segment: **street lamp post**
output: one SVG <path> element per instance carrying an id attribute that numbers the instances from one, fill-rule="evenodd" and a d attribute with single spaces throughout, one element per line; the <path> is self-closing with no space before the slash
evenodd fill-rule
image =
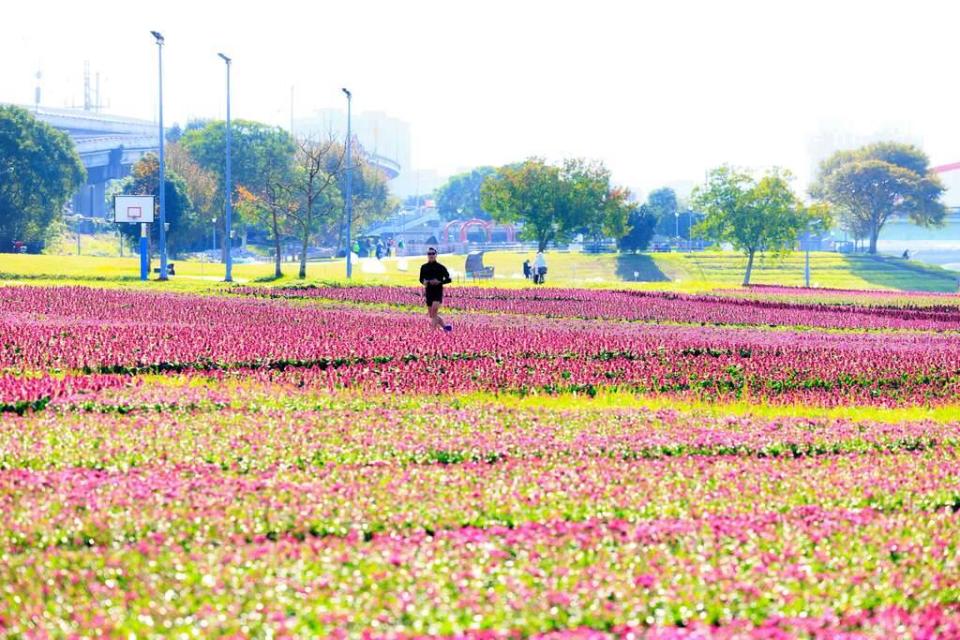
<path id="1" fill-rule="evenodd" d="M 678 247 L 679 251 L 680 234 L 679 236 L 679 215 L 680 215 L 679 211 L 675 211 L 675 235 L 677 239 Z"/>
<path id="2" fill-rule="evenodd" d="M 346 168 L 345 181 L 345 205 L 346 227 L 346 276 L 349 280 L 352 276 L 351 241 L 352 209 L 352 181 L 351 146 L 351 118 L 352 96 L 351 92 L 347 88 L 342 88 L 342 92 L 346 95 L 348 108 L 347 119 L 347 131 L 345 155 Z"/>
<path id="3" fill-rule="evenodd" d="M 215 257 L 217 245 L 216 242 L 216 226 L 217 218 L 212 218 L 213 227 L 212 225 L 213 236 L 213 240 L 212 247 L 214 254 L 214 259 Z"/>
<path id="4" fill-rule="evenodd" d="M 159 127 L 159 180 L 158 184 L 159 198 L 159 215 L 160 221 L 159 236 L 160 268 L 159 280 L 167 281 L 166 219 L 165 212 L 165 165 L 164 142 L 163 111 L 163 83 L 162 60 L 162 48 L 164 44 L 164 38 L 158 31 L 151 31 L 158 47 L 159 95 L 159 107 L 158 111 Z"/>
<path id="5" fill-rule="evenodd" d="M 230 109 L 230 77 L 231 59 L 222 53 L 218 53 L 219 57 L 226 62 L 226 88 L 227 92 L 226 117 L 225 199 L 226 203 L 225 214 L 225 223 L 227 246 L 225 257 L 225 282 L 232 282 L 232 257 L 230 235 L 232 216 L 231 148 L 231 141 L 232 133 Z"/>

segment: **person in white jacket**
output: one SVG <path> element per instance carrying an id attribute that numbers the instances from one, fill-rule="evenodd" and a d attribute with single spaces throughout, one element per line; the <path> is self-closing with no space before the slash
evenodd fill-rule
<path id="1" fill-rule="evenodd" d="M 535 257 L 533 266 L 534 280 L 534 284 L 543 284 L 545 280 L 545 276 L 547 272 L 547 265 L 543 251 L 538 251 Z"/>

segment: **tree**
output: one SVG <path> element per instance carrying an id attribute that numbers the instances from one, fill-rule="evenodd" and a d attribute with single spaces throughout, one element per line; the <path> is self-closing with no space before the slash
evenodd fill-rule
<path id="1" fill-rule="evenodd" d="M 939 199 L 945 189 L 936 175 L 930 171 L 928 157 L 913 145 L 885 142 L 872 144 L 852 151 L 839 151 L 821 164 L 818 177 L 811 189 L 811 195 L 835 208 L 843 224 L 857 238 L 869 238 L 869 253 L 877 253 L 877 241 L 884 224 L 895 214 L 906 214 L 914 223 L 925 227 L 943 225 L 946 209 Z"/>
<path id="2" fill-rule="evenodd" d="M 645 250 L 654 234 L 654 230 L 657 224 L 657 217 L 651 210 L 649 204 L 644 204 L 631 211 L 628 217 L 628 231 L 620 237 L 618 244 L 621 251 L 633 252 Z"/>
<path id="3" fill-rule="evenodd" d="M 481 188 L 485 180 L 497 172 L 494 167 L 484 166 L 473 169 L 469 172 L 456 175 L 452 177 L 442 186 L 436 190 L 435 196 L 439 213 L 444 219 L 451 220 L 456 219 L 475 218 L 489 220 L 491 216 L 481 207 Z"/>
<path id="4" fill-rule="evenodd" d="M 788 174 L 775 170 L 769 172 L 757 181 L 746 173 L 724 166 L 710 172 L 706 186 L 696 187 L 693 196 L 694 204 L 705 213 L 705 219 L 693 228 L 694 235 L 732 244 L 735 249 L 744 253 L 748 259 L 743 284 L 749 285 L 755 254 L 759 251 L 785 251 L 795 247 L 799 233 L 815 223 L 823 229 L 830 225 L 822 207 L 804 208 L 788 185 Z"/>
<path id="5" fill-rule="evenodd" d="M 0 251 L 11 251 L 13 241 L 36 243 L 43 239 L 47 230 L 57 218 L 67 201 L 86 181 L 86 172 L 70 138 L 65 134 L 38 120 L 21 107 L 0 105 Z"/>
<path id="6" fill-rule="evenodd" d="M 657 220 L 656 233 L 665 236 L 676 236 L 676 217 L 679 207 L 675 191 L 667 186 L 653 191 L 648 195 L 646 203 L 648 213 L 654 216 Z"/>
<path id="7" fill-rule="evenodd" d="M 269 236 L 274 241 L 275 278 L 282 278 L 282 239 L 284 231 L 284 223 L 287 210 L 296 206 L 295 201 L 291 202 L 284 197 L 286 193 L 272 187 L 268 186 L 264 194 L 256 195 L 241 185 L 236 188 L 235 210 L 245 219 L 265 224 L 269 229 Z"/>
<path id="8" fill-rule="evenodd" d="M 167 145 L 165 152 L 166 170 L 172 172 L 183 179 L 197 221 L 202 227 L 198 236 L 190 242 L 191 246 L 199 248 L 205 247 L 206 231 L 212 229 L 215 220 L 222 217 L 219 207 L 223 204 L 223 183 L 217 181 L 217 175 L 203 168 L 195 162 L 183 146 L 175 143 Z"/>
<path id="9" fill-rule="evenodd" d="M 180 123 L 174 123 L 166 132 L 165 138 L 168 144 L 177 143 L 182 136 L 183 135 L 183 131 L 179 124 Z"/>
<path id="10" fill-rule="evenodd" d="M 277 166 L 289 166 L 296 148 L 292 137 L 282 128 L 242 119 L 231 121 L 231 170 L 234 191 L 241 185 L 254 194 L 263 195 Z M 203 168 L 216 176 L 218 184 L 224 184 L 226 126 L 224 121 L 210 121 L 197 128 L 193 122 L 189 122 L 180 142 L 194 160 Z M 241 224 L 256 221 L 243 219 L 241 210 L 238 216 Z M 224 207 L 224 196 L 220 194 L 218 210 Z M 224 229 L 225 240 L 228 230 Z"/>
<path id="11" fill-rule="evenodd" d="M 550 243 L 567 241 L 575 232 L 608 233 L 617 237 L 626 227 L 627 208 L 621 205 L 627 192 L 614 192 L 610 186 L 608 170 L 600 162 L 589 162 L 579 159 L 565 160 L 561 166 L 550 165 L 540 158 L 532 158 L 520 164 L 510 165 L 499 168 L 496 174 L 487 178 L 481 189 L 481 201 L 483 209 L 491 213 L 494 219 L 500 222 L 523 222 L 521 237 L 536 241 L 540 251 L 545 250 Z"/>
<path id="12" fill-rule="evenodd" d="M 390 193 L 385 174 L 364 156 L 354 157 L 355 167 L 353 173 L 351 187 L 353 198 L 353 229 L 361 229 L 386 218 L 396 209 L 399 203 Z"/>
<path id="13" fill-rule="evenodd" d="M 165 172 L 165 217 L 169 227 L 166 237 L 168 252 L 174 254 L 189 247 L 203 232 L 202 223 L 195 217 L 185 182 L 175 172 L 169 170 Z M 121 181 L 120 193 L 127 195 L 153 195 L 158 203 L 159 191 L 159 160 L 157 155 L 149 152 L 133 165 L 131 175 Z M 138 224 L 121 224 L 121 231 L 130 241 L 140 237 L 140 229 Z M 159 213 L 156 214 L 154 223 L 149 225 L 151 248 L 159 239 Z"/>
<path id="14" fill-rule="evenodd" d="M 301 252 L 298 278 L 306 278 L 307 252 L 311 236 L 319 231 L 324 221 L 331 222 L 337 217 L 343 202 L 338 186 L 344 167 L 344 147 L 331 137 L 324 141 L 306 138 L 298 140 L 294 172 L 291 190 L 299 206 L 288 208 L 286 214 L 296 228 L 301 242 Z"/>
<path id="15" fill-rule="evenodd" d="M 582 229 L 582 233 L 597 243 L 606 238 L 620 238 L 627 234 L 629 227 L 629 217 L 635 206 L 631 201 L 631 194 L 628 189 L 621 187 L 613 187 L 603 194 L 592 195 L 589 197 L 598 197 L 602 203 L 601 207 L 590 216 Z M 602 184 L 603 180 L 596 181 L 597 186 Z"/>
<path id="16" fill-rule="evenodd" d="M 242 184 L 235 186 L 235 210 L 243 220 L 266 230 L 266 235 L 274 243 L 275 278 L 282 277 L 282 239 L 289 231 L 289 218 L 300 207 L 295 185 L 297 170 L 292 157 L 284 160 L 281 156 L 281 161 L 264 167 L 264 173 L 258 181 L 256 193 L 252 191 Z"/>

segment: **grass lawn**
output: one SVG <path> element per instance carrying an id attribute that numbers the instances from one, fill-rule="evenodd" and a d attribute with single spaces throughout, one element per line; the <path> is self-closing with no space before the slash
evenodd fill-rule
<path id="1" fill-rule="evenodd" d="M 717 252 L 647 254 L 632 255 L 548 252 L 548 286 L 569 287 L 634 287 L 691 291 L 740 286 L 746 260 L 740 254 Z M 216 287 L 223 276 L 223 264 L 175 259 L 177 275 L 165 286 L 155 282 L 140 283 L 137 257 L 49 256 L 0 254 L 0 279 L 59 283 L 124 284 L 153 288 L 160 286 L 178 290 L 195 290 Z M 851 256 L 823 252 L 811 254 L 812 283 L 815 287 L 956 292 L 959 273 L 894 258 Z M 354 282 L 366 284 L 415 284 L 421 256 L 408 258 L 362 259 L 354 267 Z M 762 256 L 756 261 L 752 280 L 754 284 L 803 285 L 803 253 L 793 253 L 781 258 Z M 489 252 L 484 257 L 484 264 L 495 267 L 495 279 L 476 284 L 490 284 L 502 287 L 527 287 L 532 285 L 522 277 L 522 262 L 533 254 L 520 252 Z M 234 264 L 234 278 L 237 282 L 283 284 L 295 284 L 298 264 L 284 263 L 284 279 L 272 281 L 273 263 Z M 309 262 L 307 282 L 345 281 L 344 259 Z M 463 276 L 465 256 L 450 255 L 440 257 L 457 279 Z"/>

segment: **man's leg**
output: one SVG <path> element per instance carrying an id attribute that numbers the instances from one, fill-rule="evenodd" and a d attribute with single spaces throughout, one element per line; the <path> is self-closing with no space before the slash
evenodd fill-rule
<path id="1" fill-rule="evenodd" d="M 430 316 L 432 325 L 436 328 L 442 328 L 443 324 L 444 324 L 442 319 L 438 314 L 440 303 L 439 301 L 433 301 L 430 306 L 429 314 Z"/>
<path id="2" fill-rule="evenodd" d="M 441 304 L 439 301 L 433 303 L 432 307 L 434 310 L 434 323 L 436 327 L 449 331 L 448 325 L 447 324 L 442 317 L 439 316 L 439 308 Z"/>

